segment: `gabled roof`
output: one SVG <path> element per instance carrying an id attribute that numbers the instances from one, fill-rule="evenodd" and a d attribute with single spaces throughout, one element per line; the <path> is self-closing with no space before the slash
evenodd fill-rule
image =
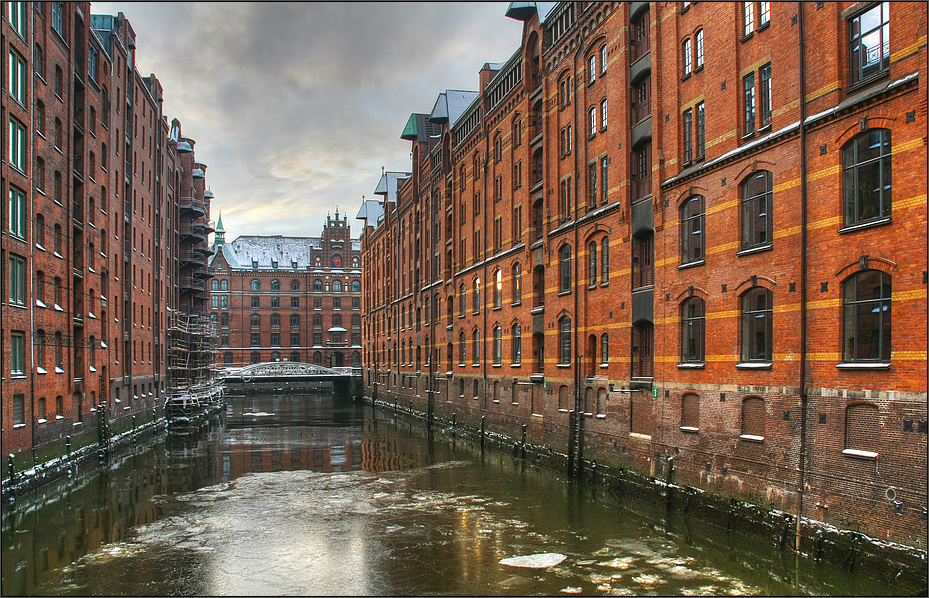
<path id="1" fill-rule="evenodd" d="M 400 180 L 410 177 L 412 173 L 400 172 L 392 172 L 388 171 L 383 173 L 373 194 L 384 196 L 390 202 L 396 203 L 397 199 L 397 191 Z"/>
<path id="2" fill-rule="evenodd" d="M 462 115 L 468 108 L 478 97 L 479 93 L 475 91 L 453 90 L 448 90 L 439 94 L 429 118 L 434 122 L 449 123 L 454 126 Z"/>
<path id="3" fill-rule="evenodd" d="M 539 22 L 544 24 L 547 17 L 552 11 L 557 6 L 558 2 L 510 2 L 505 15 L 515 20 L 528 21 L 533 14 L 537 13 L 539 18 Z"/>

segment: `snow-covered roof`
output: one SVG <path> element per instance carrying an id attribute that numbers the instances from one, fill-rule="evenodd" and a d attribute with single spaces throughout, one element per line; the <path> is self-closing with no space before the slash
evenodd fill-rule
<path id="1" fill-rule="evenodd" d="M 276 236 L 240 236 L 230 243 L 222 244 L 222 255 L 231 268 L 251 268 L 255 261 L 259 268 L 273 268 L 276 261 L 277 268 L 282 270 L 293 269 L 296 262 L 296 269 L 304 269 L 310 264 L 311 252 L 322 250 L 323 246 L 321 238 L 311 237 L 288 237 Z M 357 240 L 353 240 L 352 244 L 354 249 Z"/>

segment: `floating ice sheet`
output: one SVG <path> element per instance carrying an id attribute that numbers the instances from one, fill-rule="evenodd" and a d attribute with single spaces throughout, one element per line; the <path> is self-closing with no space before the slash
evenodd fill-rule
<path id="1" fill-rule="evenodd" d="M 504 558 L 498 562 L 501 564 L 509 566 L 527 568 L 536 568 L 540 569 L 552 567 L 559 564 L 567 558 L 565 555 L 557 553 L 540 553 L 536 554 Z"/>

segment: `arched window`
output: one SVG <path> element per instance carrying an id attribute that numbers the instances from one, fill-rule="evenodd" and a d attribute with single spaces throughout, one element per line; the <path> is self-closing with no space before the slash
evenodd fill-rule
<path id="1" fill-rule="evenodd" d="M 250 357 L 250 362 L 251 364 L 255 364 L 260 363 L 260 353 L 256 351 L 255 352 L 251 352 Z"/>
<path id="2" fill-rule="evenodd" d="M 762 170 L 751 174 L 740 184 L 741 214 L 741 249 L 746 250 L 770 245 L 772 240 L 772 225 L 771 212 L 773 204 L 773 185 L 771 172 Z"/>
<path id="3" fill-rule="evenodd" d="M 223 312 L 220 317 L 221 325 L 222 328 L 229 328 L 229 313 L 227 312 Z"/>
<path id="4" fill-rule="evenodd" d="M 608 117 L 608 103 L 607 99 L 603 99 L 600 104 L 601 121 L 600 125 L 601 131 L 607 129 Z M 607 191 L 604 189 L 604 193 Z"/>
<path id="5" fill-rule="evenodd" d="M 860 134 L 847 143 L 842 149 L 843 169 L 843 188 L 844 226 L 851 226 L 862 223 L 881 221 L 891 216 L 892 175 L 891 160 L 891 131 L 887 129 L 873 129 Z"/>
<path id="6" fill-rule="evenodd" d="M 741 362 L 770 362 L 772 358 L 773 333 L 772 314 L 773 295 L 768 289 L 761 287 L 753 287 L 743 294 L 741 298 Z"/>
<path id="7" fill-rule="evenodd" d="M 571 246 L 567 244 L 563 244 L 559 251 L 559 292 L 571 291 Z"/>
<path id="8" fill-rule="evenodd" d="M 260 289 L 260 284 L 258 280 L 252 280 L 251 283 L 251 290 L 254 291 L 259 291 Z"/>
<path id="9" fill-rule="evenodd" d="M 291 286 L 290 284 L 291 291 L 299 291 L 300 289 L 300 281 L 297 279 L 292 279 L 291 282 Z"/>
<path id="10" fill-rule="evenodd" d="M 680 426 L 682 430 L 693 432 L 699 430 L 699 419 L 700 403 L 699 396 L 694 393 L 686 393 L 682 396 L 681 405 L 681 421 Z"/>
<path id="11" fill-rule="evenodd" d="M 567 316 L 563 316 L 559 321 L 559 364 L 564 365 L 568 365 L 572 362 L 571 345 L 571 319 Z"/>
<path id="12" fill-rule="evenodd" d="M 272 362 L 279 362 L 280 360 L 280 353 L 277 351 L 272 351 L 271 354 L 270 358 Z"/>
<path id="13" fill-rule="evenodd" d="M 765 437 L 765 430 L 766 410 L 763 398 L 750 396 L 743 399 L 742 406 L 742 421 L 741 438 L 747 440 L 762 441 Z"/>
<path id="14" fill-rule="evenodd" d="M 250 324 L 251 328 L 260 328 L 260 322 L 261 318 L 259 314 L 252 314 L 250 317 Z"/>
<path id="15" fill-rule="evenodd" d="M 464 317 L 466 312 L 466 303 L 465 286 L 462 282 L 459 286 L 459 317 Z"/>
<path id="16" fill-rule="evenodd" d="M 220 288 L 223 292 L 228 290 L 228 280 L 224 279 L 220 281 Z"/>
<path id="17" fill-rule="evenodd" d="M 466 347 L 465 332 L 461 331 L 459 334 L 459 364 L 463 366 L 466 361 Z"/>
<path id="18" fill-rule="evenodd" d="M 360 293 L 361 291 L 361 285 L 360 281 L 356 280 L 353 280 L 351 284 L 352 292 L 355 293 Z"/>
<path id="19" fill-rule="evenodd" d="M 517 304 L 521 303 L 522 286 L 521 281 L 521 276 L 522 272 L 521 265 L 518 261 L 512 268 L 512 303 Z"/>
<path id="20" fill-rule="evenodd" d="M 342 284 L 340 280 L 335 280 L 333 283 L 333 292 L 336 293 L 341 293 L 342 291 Z"/>
<path id="21" fill-rule="evenodd" d="M 607 365 L 609 362 L 609 334 L 605 333 L 601 335 L 600 342 L 600 361 L 601 365 Z"/>
<path id="22" fill-rule="evenodd" d="M 480 277 L 474 279 L 473 284 L 473 313 L 479 313 L 481 305 L 481 286 Z"/>
<path id="23" fill-rule="evenodd" d="M 843 315 L 843 361 L 848 363 L 861 362 L 889 362 L 891 355 L 892 312 L 891 308 L 892 282 L 890 275 L 880 270 L 863 270 L 846 279 L 842 285 Z"/>
<path id="24" fill-rule="evenodd" d="M 211 290 L 214 291 L 218 291 L 219 289 L 219 281 L 215 279 L 214 278 L 211 282 Z"/>
<path id="25" fill-rule="evenodd" d="M 272 313 L 270 317 L 270 323 L 272 327 L 280 327 L 280 314 L 276 313 Z"/>
<path id="26" fill-rule="evenodd" d="M 321 329 L 322 327 L 322 315 L 320 314 L 314 314 L 313 317 L 313 328 L 316 329 Z"/>
<path id="27" fill-rule="evenodd" d="M 300 327 L 300 318 L 299 314 L 291 314 L 290 319 L 290 326 L 292 329 L 296 329 Z"/>
<path id="28" fill-rule="evenodd" d="M 703 195 L 694 195 L 683 202 L 680 207 L 680 233 L 681 265 L 695 263 L 705 260 L 705 227 L 704 223 L 705 215 L 705 201 Z"/>
<path id="29" fill-rule="evenodd" d="M 472 334 L 472 360 L 473 364 L 480 364 L 480 353 L 481 355 L 480 346 L 480 331 L 477 329 L 475 329 Z"/>
<path id="30" fill-rule="evenodd" d="M 850 454 L 861 457 L 877 457 L 878 453 L 874 450 L 877 444 L 875 431 L 880 430 L 879 408 L 871 403 L 858 402 L 847 405 L 845 412 L 845 445 L 844 454 Z"/>
<path id="31" fill-rule="evenodd" d="M 687 76 L 691 74 L 692 70 L 692 49 L 691 40 L 688 38 L 683 41 L 682 46 L 683 72 L 683 76 Z"/>
<path id="32" fill-rule="evenodd" d="M 313 291 L 316 292 L 321 292 L 322 290 L 322 281 L 319 279 L 315 279 L 313 283 Z"/>
<path id="33" fill-rule="evenodd" d="M 701 297 L 693 296 L 684 301 L 681 305 L 681 314 L 680 318 L 681 328 L 681 363 L 703 363 L 705 358 L 705 302 Z"/>

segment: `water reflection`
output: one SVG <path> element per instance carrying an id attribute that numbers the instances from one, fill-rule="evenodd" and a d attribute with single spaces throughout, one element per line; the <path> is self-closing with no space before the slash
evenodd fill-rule
<path id="1" fill-rule="evenodd" d="M 598 594 L 606 595 L 833 594 L 888 594 L 890 590 L 857 577 L 793 562 L 785 553 L 666 512 L 658 505 L 618 501 L 597 489 L 573 483 L 502 454 L 481 453 L 479 446 L 432 437 L 415 424 L 330 395 L 292 395 L 230 398 L 224 422 L 197 436 L 160 438 L 146 448 L 128 452 L 99 474 L 88 467 L 76 477 L 19 499 L 14 509 L 4 509 L 2 594 L 221 595 L 313 594 L 317 595 L 392 594 L 519 595 Z M 555 553 L 565 557 L 556 565 L 540 569 L 509 566 L 505 558 Z"/>

